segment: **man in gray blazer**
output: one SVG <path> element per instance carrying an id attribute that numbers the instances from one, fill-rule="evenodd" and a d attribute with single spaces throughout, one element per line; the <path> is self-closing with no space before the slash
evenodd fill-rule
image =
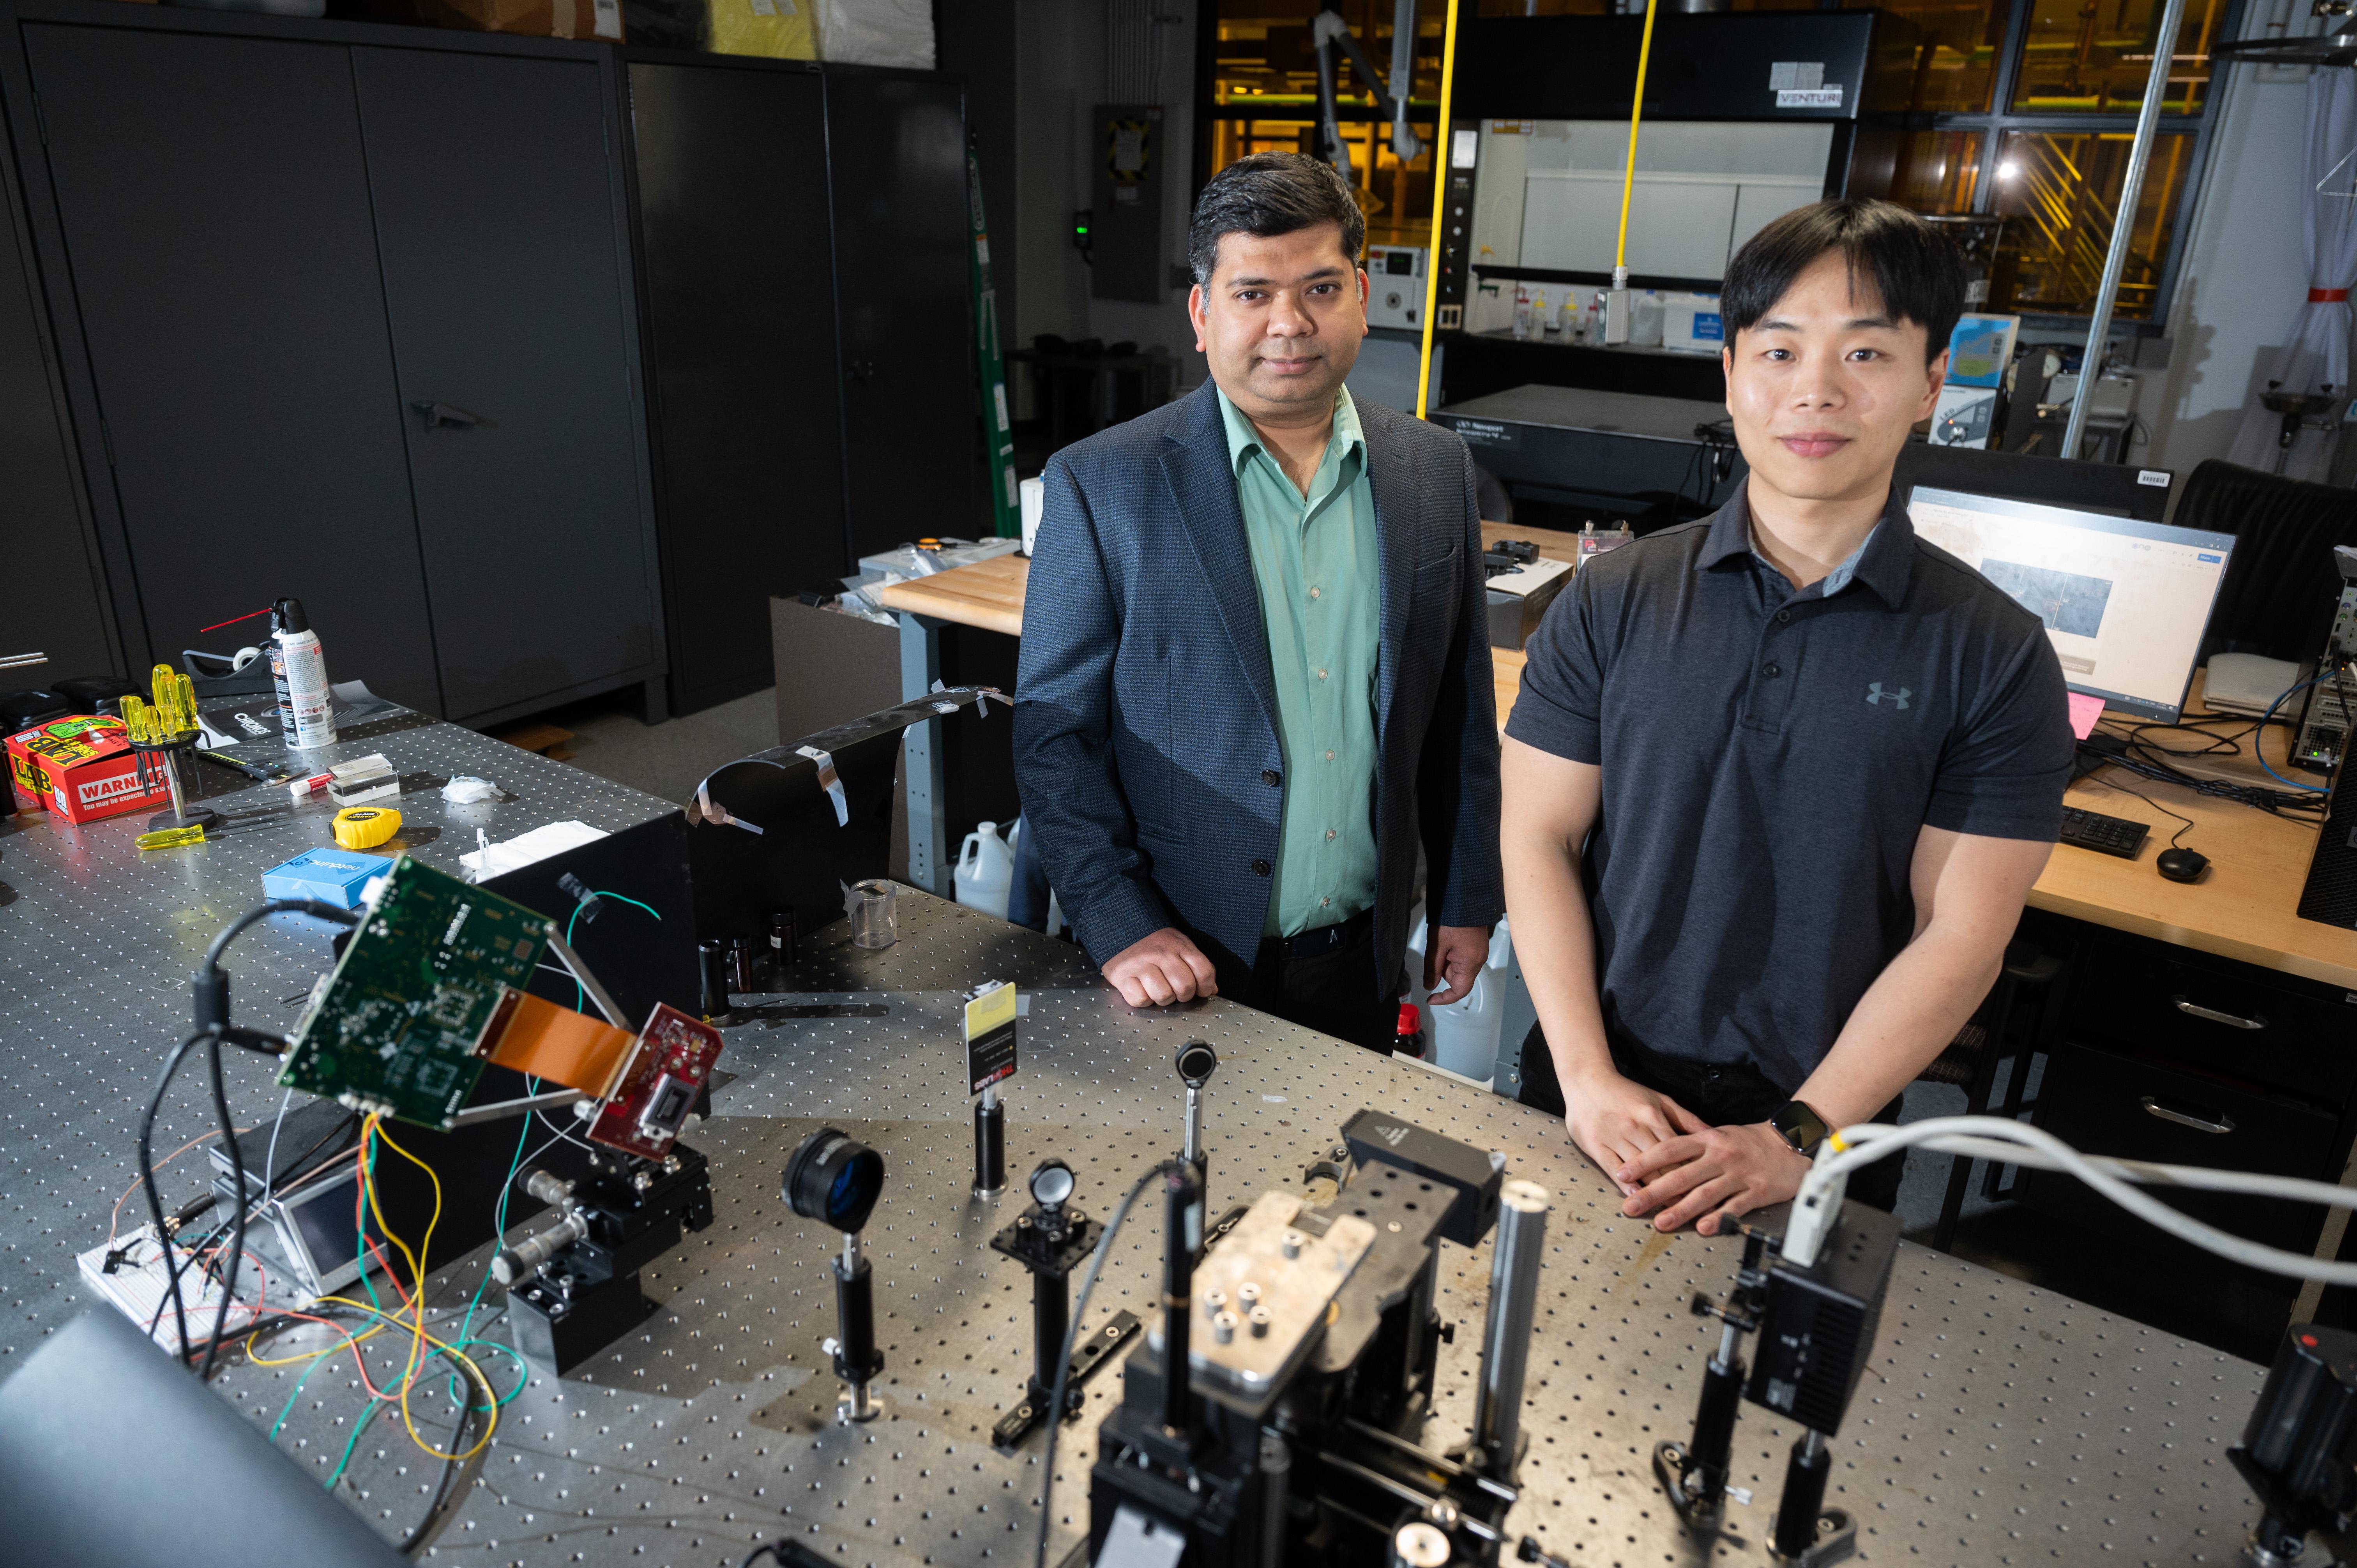
<path id="1" fill-rule="evenodd" d="M 1342 384 L 1364 336 L 1363 217 L 1333 167 L 1297 154 L 1262 154 L 1229 166 L 1201 193 L 1190 228 L 1190 315 L 1212 381 L 1180 401 L 1065 449 L 1052 459 L 1028 593 L 1014 725 L 1017 783 L 1041 859 L 1082 944 L 1132 1005 L 1168 1004 L 1218 993 L 1376 1049 L 1393 1045 L 1420 844 L 1426 870 L 1427 980 L 1443 1004 L 1462 995 L 1475 979 L 1502 904 L 1498 852 L 1498 752 L 1474 466 L 1455 434 L 1351 396 Z"/>

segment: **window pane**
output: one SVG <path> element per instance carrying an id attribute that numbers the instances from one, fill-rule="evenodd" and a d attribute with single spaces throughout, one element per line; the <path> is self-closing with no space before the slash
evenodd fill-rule
<path id="1" fill-rule="evenodd" d="M 2130 133 L 2055 134 L 2006 133 L 1999 145 L 1995 209 L 2006 221 L 1991 281 L 1991 307 L 2026 313 L 2088 315 L 2093 313 L 2132 141 Z M 2150 319 L 2177 210 L 2192 159 L 2193 137 L 2187 134 L 2164 134 L 2157 137 L 2131 228 L 2130 248 L 2115 308 L 2123 319 Z"/>
<path id="2" fill-rule="evenodd" d="M 1920 112 L 1982 113 L 1989 109 L 1996 60 L 2004 41 L 2010 8 L 2009 0 L 1883 0 L 1876 8 L 1897 15 L 1914 57 L 1906 107 Z"/>
<path id="3" fill-rule="evenodd" d="M 1394 153 L 1388 123 L 1344 122 L 1340 128 L 1350 154 L 1354 195 L 1366 219 L 1368 243 L 1428 245 L 1432 216 L 1431 142 L 1434 128 L 1428 121 L 1411 124 L 1426 149 L 1405 165 Z M 1315 122 L 1308 120 L 1214 121 L 1211 174 L 1249 154 L 1268 151 L 1316 153 Z"/>
<path id="4" fill-rule="evenodd" d="M 1926 214 L 1942 215 L 1970 212 L 1977 188 L 1984 134 L 1977 131 L 1908 131 L 1867 129 L 1858 134 L 1850 170 L 1849 194 L 1886 199 Z"/>
<path id="5" fill-rule="evenodd" d="M 2133 112 L 2140 108 L 2152 59 L 2163 0 L 2031 0 L 2033 7 L 2013 104 L 2018 112 Z M 2209 50 L 2224 9 L 2224 0 L 2187 0 L 2161 110 L 2168 113 L 2198 113 L 2204 104 L 2211 63 Z"/>
<path id="6" fill-rule="evenodd" d="M 1394 10 L 1389 0 L 1220 0 L 1213 102 L 1313 109 L 1317 100 L 1317 67 L 1309 24 L 1319 10 L 1331 7 L 1344 16 L 1360 44 L 1387 80 L 1392 62 Z M 1410 102 L 1430 114 L 1437 112 L 1443 44 L 1443 5 L 1437 0 L 1420 0 L 1410 89 Z M 1342 106 L 1372 107 L 1372 98 L 1345 53 L 1335 51 L 1338 101 Z M 1521 15 L 1521 0 L 1512 0 L 1514 15 Z"/>

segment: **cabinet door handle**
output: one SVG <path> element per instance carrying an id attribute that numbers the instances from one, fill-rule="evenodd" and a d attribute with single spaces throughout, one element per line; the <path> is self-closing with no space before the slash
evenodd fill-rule
<path id="1" fill-rule="evenodd" d="M 2176 1009 L 2189 1015 L 2241 1029 L 2255 1031 L 2267 1027 L 2265 1016 L 2245 1017 L 2203 1006 L 2179 995 L 2171 999 Z"/>
<path id="2" fill-rule="evenodd" d="M 411 406 L 422 415 L 426 430 L 447 426 L 464 429 L 477 426 L 486 423 L 481 416 L 443 403 L 429 401 L 414 401 Z"/>
<path id="3" fill-rule="evenodd" d="M 2155 1096 L 2147 1094 L 2141 1097 L 2139 1102 L 2147 1113 L 2157 1118 L 2207 1133 L 2223 1135 L 2233 1133 L 2235 1125 L 2231 1119 L 2221 1116 L 2214 1121 L 2174 1109 L 2163 1103 Z"/>

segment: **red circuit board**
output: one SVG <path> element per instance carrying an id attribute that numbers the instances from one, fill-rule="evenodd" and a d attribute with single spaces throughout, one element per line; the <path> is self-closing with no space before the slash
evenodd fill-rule
<path id="1" fill-rule="evenodd" d="M 587 1133 L 592 1143 L 658 1160 L 670 1153 L 683 1121 L 700 1095 L 722 1047 L 723 1037 L 717 1029 L 667 1004 L 658 1004 L 640 1036 L 619 1086 L 603 1105 Z"/>

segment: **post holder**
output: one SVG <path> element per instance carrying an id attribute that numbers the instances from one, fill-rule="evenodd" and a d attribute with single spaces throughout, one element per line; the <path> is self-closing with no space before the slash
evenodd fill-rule
<path id="1" fill-rule="evenodd" d="M 1084 1262 L 1102 1235 L 1102 1225 L 1073 1207 L 1036 1202 L 991 1239 L 991 1248 L 1017 1261 L 1033 1275 L 1034 1360 L 1022 1397 L 993 1428 L 992 1442 L 1002 1451 L 1011 1450 L 1045 1422 L 1052 1402 L 1059 1359 L 1070 1326 L 1069 1275 Z M 1076 1416 L 1084 1402 L 1083 1385 L 1087 1378 L 1139 1332 L 1142 1325 L 1135 1314 L 1119 1311 L 1103 1326 L 1076 1340 L 1066 1377 L 1066 1419 Z"/>

